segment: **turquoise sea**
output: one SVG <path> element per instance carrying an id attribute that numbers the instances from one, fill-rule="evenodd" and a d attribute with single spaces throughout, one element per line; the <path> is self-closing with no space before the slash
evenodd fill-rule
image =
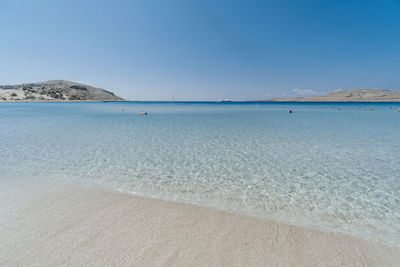
<path id="1" fill-rule="evenodd" d="M 98 103 L 0 103 L 0 188 L 5 191 L 10 181 L 24 180 L 32 182 L 66 183 L 132 193 L 138 195 L 201 205 L 323 230 L 350 234 L 400 246 L 400 117 L 400 104 L 318 103 L 193 103 L 142 102 Z M 140 110 L 148 112 L 148 116 L 138 115 Z"/>

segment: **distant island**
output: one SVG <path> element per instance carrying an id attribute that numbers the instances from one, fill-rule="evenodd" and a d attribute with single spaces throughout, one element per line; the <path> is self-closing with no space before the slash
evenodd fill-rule
<path id="1" fill-rule="evenodd" d="M 265 101 L 280 102 L 400 102 L 400 91 L 396 91 L 377 89 L 355 89 L 351 90 L 342 90 L 330 93 L 330 94 L 322 96 L 299 97 L 279 98 L 270 99 Z"/>
<path id="2" fill-rule="evenodd" d="M 75 82 L 60 80 L 48 80 L 50 81 L 11 85 L 0 85 L 0 102 L 13 101 L 11 102 L 26 101 L 124 101 L 124 99 L 107 90 Z"/>

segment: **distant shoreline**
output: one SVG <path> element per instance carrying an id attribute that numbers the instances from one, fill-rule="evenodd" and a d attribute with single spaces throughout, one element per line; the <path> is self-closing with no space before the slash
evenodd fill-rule
<path id="1" fill-rule="evenodd" d="M 48 80 L 50 81 L 20 84 L 10 85 L 0 85 L 0 101 L 5 102 L 58 102 L 81 101 L 123 101 L 124 99 L 107 90 L 80 83 L 63 80 Z"/>
<path id="2" fill-rule="evenodd" d="M 278 101 L 258 100 L 254 100 L 249 101 L 245 100 L 241 101 L 221 102 L 203 100 L 205 101 L 196 101 L 186 100 L 178 101 L 156 100 L 50 100 L 46 101 L 42 100 L 35 101 L 23 100 L 11 100 L 4 101 L 0 100 L 0 103 L 83 103 L 88 102 L 93 103 L 98 102 L 96 103 L 107 102 L 132 103 L 177 103 L 175 104 L 184 103 L 196 103 L 219 104 L 221 105 L 254 103 L 272 104 L 400 104 L 400 100 L 398 101 Z"/>
<path id="3" fill-rule="evenodd" d="M 0 103 L 73 103 L 92 102 L 128 102 L 124 100 L 41 100 L 35 101 L 37 100 L 32 101 L 26 100 L 11 100 L 4 101 L 0 100 Z"/>
<path id="4" fill-rule="evenodd" d="M 361 89 L 341 90 L 335 91 L 329 94 L 320 96 L 298 97 L 275 98 L 269 99 L 266 101 L 286 102 L 290 101 L 291 102 L 400 102 L 400 91 L 385 90 L 372 88 L 370 89 Z"/>

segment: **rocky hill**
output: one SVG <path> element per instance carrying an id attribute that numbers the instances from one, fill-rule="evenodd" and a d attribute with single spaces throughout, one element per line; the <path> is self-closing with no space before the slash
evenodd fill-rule
<path id="1" fill-rule="evenodd" d="M 0 101 L 122 101 L 125 100 L 106 90 L 83 84 L 69 81 L 59 80 L 50 80 L 50 81 L 12 85 L 0 85 Z"/>
<path id="2" fill-rule="evenodd" d="M 343 90 L 334 92 L 327 95 L 321 96 L 314 96 L 302 98 L 298 97 L 284 98 L 277 98 L 268 100 L 268 101 L 285 102 L 400 102 L 400 91 L 396 91 L 377 89 L 354 89 L 352 90 Z"/>

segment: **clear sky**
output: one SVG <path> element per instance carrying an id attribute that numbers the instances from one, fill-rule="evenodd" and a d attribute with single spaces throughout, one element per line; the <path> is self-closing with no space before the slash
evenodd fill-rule
<path id="1" fill-rule="evenodd" d="M 293 0 L 259 1 L 176 0 L 111 1 L 57 0 L 41 1 L 0 0 L 0 84 L 8 84 L 59 79 L 77 81 L 108 89 L 123 97 L 133 100 L 171 100 L 173 95 L 179 100 L 214 100 L 218 98 L 229 98 L 233 100 L 263 99 L 272 97 L 320 94 L 339 89 L 366 88 L 400 89 L 400 0 L 378 0 L 372 1 L 330 0 L 310 1 Z"/>

